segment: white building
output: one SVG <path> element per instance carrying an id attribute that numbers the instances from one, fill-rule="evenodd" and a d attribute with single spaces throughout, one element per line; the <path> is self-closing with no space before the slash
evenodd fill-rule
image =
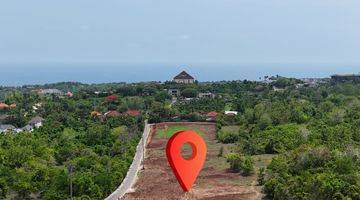
<path id="1" fill-rule="evenodd" d="M 208 93 L 199 93 L 198 96 L 200 98 L 215 98 L 216 95 L 210 92 L 206 92 Z"/>
<path id="2" fill-rule="evenodd" d="M 225 111 L 225 115 L 230 115 L 235 116 L 233 115 L 238 115 L 238 112 L 236 111 Z"/>
<path id="3" fill-rule="evenodd" d="M 33 118 L 29 121 L 28 125 L 32 126 L 33 127 L 38 128 L 42 126 L 43 124 L 44 119 L 42 117 L 38 116 Z"/>

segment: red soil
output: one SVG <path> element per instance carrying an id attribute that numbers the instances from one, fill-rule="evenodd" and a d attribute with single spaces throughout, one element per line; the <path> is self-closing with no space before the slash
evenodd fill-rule
<path id="1" fill-rule="evenodd" d="M 204 166 L 190 192 L 184 193 L 174 176 L 168 163 L 166 158 L 165 151 L 166 144 L 168 139 L 161 139 L 156 137 L 156 132 L 155 130 L 147 146 L 147 151 L 144 166 L 145 169 L 140 172 L 138 180 L 134 187 L 134 191 L 125 195 L 124 199 L 152 199 L 156 200 L 163 199 L 179 200 L 192 199 L 228 200 L 239 199 L 261 199 L 260 187 L 255 186 L 256 178 L 245 178 L 237 173 L 232 173 L 225 169 L 217 166 L 219 163 L 225 165 L 225 159 L 221 159 L 217 156 L 220 146 L 216 141 L 216 128 L 214 124 L 208 123 L 188 123 L 180 125 L 186 125 L 191 129 L 192 127 L 203 132 L 203 136 L 207 144 L 208 148 L 207 158 Z M 162 123 L 155 128 L 162 128 L 167 126 L 178 125 L 178 123 Z"/>

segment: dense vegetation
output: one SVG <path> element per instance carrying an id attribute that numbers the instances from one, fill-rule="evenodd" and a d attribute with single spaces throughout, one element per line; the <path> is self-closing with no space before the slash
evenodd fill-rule
<path id="1" fill-rule="evenodd" d="M 218 139 L 225 143 L 236 143 L 238 156 L 230 154 L 231 167 L 242 171 L 243 155 L 272 154 L 277 154 L 267 169 L 259 172 L 260 184 L 264 186 L 264 191 L 269 199 L 360 199 L 360 98 L 360 85 L 351 83 L 333 85 L 329 84 L 322 84 L 318 87 L 297 89 L 290 86 L 285 90 L 280 92 L 268 92 L 244 94 L 231 104 L 236 105 L 241 105 L 242 111 L 235 121 L 230 121 L 224 118 L 218 120 L 219 126 L 229 124 L 237 124 L 241 129 L 237 132 L 218 131 Z M 238 166 L 234 166 L 234 161 L 239 160 Z"/>
<path id="2" fill-rule="evenodd" d="M 110 84 L 90 85 L 75 83 L 63 83 L 51 85 L 16 88 L 0 88 L 0 97 L 8 104 L 16 102 L 18 108 L 5 112 L 10 116 L 5 122 L 21 127 L 33 116 L 40 115 L 45 118 L 45 125 L 31 133 L 7 134 L 0 134 L 0 198 L 7 197 L 19 198 L 66 199 L 72 195 L 77 198 L 100 199 L 111 193 L 121 182 L 131 162 L 141 131 L 144 118 L 148 118 L 151 123 L 165 121 L 204 121 L 208 118 L 206 114 L 213 111 L 217 112 L 216 120 L 218 129 L 217 138 L 220 142 L 236 146 L 231 153 L 225 155 L 222 148 L 218 156 L 225 156 L 232 171 L 241 173 L 246 176 L 258 173 L 259 184 L 263 186 L 265 195 L 271 199 L 360 199 L 360 85 L 354 82 L 333 84 L 326 81 L 310 87 L 295 79 L 280 78 L 272 83 L 266 83 L 246 81 L 236 81 L 192 84 L 188 85 L 169 83 Z M 40 87 L 56 88 L 74 92 L 73 98 L 61 98 L 54 96 L 40 96 L 31 91 Z M 124 115 L 109 118 L 97 117 L 90 114 L 94 111 L 104 113 L 110 110 L 115 110 L 121 113 L 131 110 L 142 110 L 142 116 L 135 117 Z M 268 154 L 276 155 L 268 167 L 255 170 L 253 155 Z M 174 101 L 166 91 L 168 89 L 179 89 L 182 95 Z M 200 92 L 211 92 L 217 95 L 213 98 L 195 98 Z M 43 104 L 36 112 L 32 112 L 32 106 L 39 102 Z M 238 115 L 224 115 L 225 110 L 237 111 Z M 225 130 L 229 126 L 240 127 L 235 130 Z"/>
<path id="3" fill-rule="evenodd" d="M 82 199 L 102 199 L 114 191 L 120 184 L 125 176 L 134 156 L 136 146 L 141 134 L 143 123 L 141 119 L 129 116 L 121 116 L 107 119 L 95 118 L 90 115 L 94 107 L 99 110 L 118 105 L 118 102 L 106 102 L 101 98 L 83 98 L 77 97 L 71 98 L 41 97 L 35 94 L 24 94 L 16 92 L 9 94 L 5 102 L 17 102 L 17 108 L 10 111 L 1 111 L 14 116 L 6 122 L 22 126 L 32 116 L 41 114 L 45 119 L 44 126 L 31 132 L 23 132 L 16 134 L 8 133 L 0 135 L 0 199 L 6 198 L 21 199 L 67 199 L 71 197 Z M 36 112 L 32 112 L 32 106 L 40 101 L 43 105 Z"/>

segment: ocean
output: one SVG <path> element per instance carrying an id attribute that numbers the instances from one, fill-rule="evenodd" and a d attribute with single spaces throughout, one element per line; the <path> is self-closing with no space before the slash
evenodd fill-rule
<path id="1" fill-rule="evenodd" d="M 73 81 L 87 83 L 131 82 L 154 81 L 163 81 L 170 80 L 184 69 L 201 82 L 208 81 L 235 80 L 258 80 L 267 75 L 278 75 L 297 78 L 316 77 L 320 78 L 327 77 L 333 74 L 352 73 L 360 73 L 360 65 L 350 64 L 352 65 L 330 64 L 286 64 L 266 63 L 264 64 L 194 64 L 190 65 L 186 64 L 50 64 L 28 65 L 24 64 L 11 65 L 0 64 L 0 86 L 19 86 L 27 84 L 41 84 L 68 81 Z"/>

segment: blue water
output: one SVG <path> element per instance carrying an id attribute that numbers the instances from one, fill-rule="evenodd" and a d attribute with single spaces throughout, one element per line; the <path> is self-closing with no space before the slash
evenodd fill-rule
<path id="1" fill-rule="evenodd" d="M 360 72 L 360 65 L 350 64 L 352 65 L 330 64 L 276 64 L 273 63 L 269 64 L 195 64 L 191 65 L 181 64 L 153 64 L 131 65 L 117 64 L 96 65 L 92 64 L 86 65 L 53 64 L 25 65 L 0 65 L 0 85 L 5 86 L 18 86 L 26 84 L 37 84 L 52 83 L 66 81 L 73 81 L 87 83 L 129 82 L 154 81 L 163 81 L 170 80 L 178 73 L 183 70 L 187 71 L 199 81 L 242 80 L 257 80 L 266 75 L 277 75 L 300 78 L 309 77 L 328 77 L 333 74 L 338 73 L 356 73 Z"/>

